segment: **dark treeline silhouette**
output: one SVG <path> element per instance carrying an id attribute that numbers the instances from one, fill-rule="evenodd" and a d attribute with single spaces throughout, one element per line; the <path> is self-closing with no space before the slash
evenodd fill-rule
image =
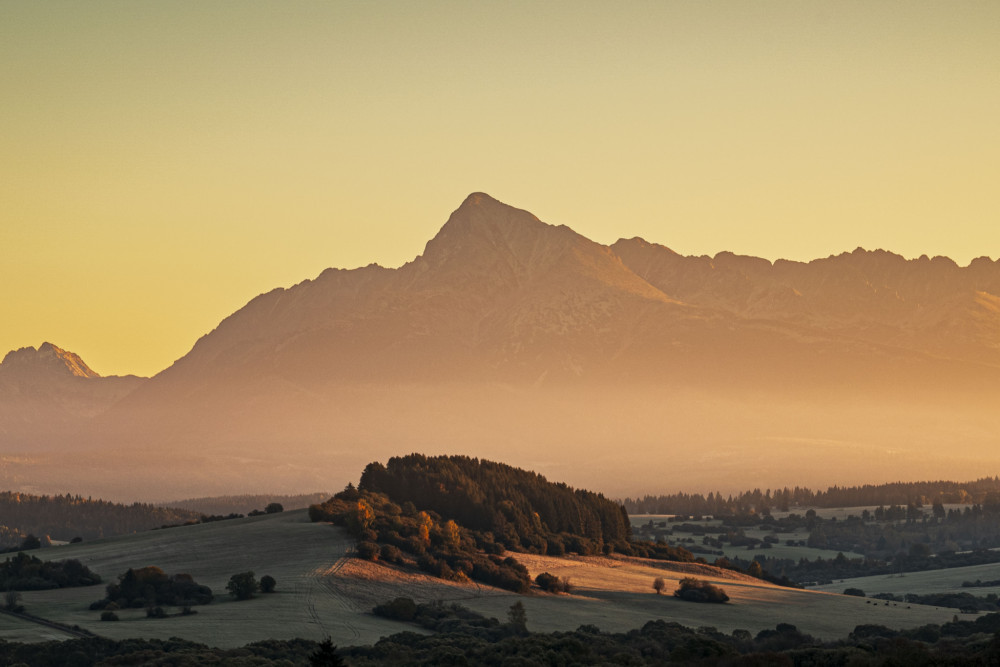
<path id="1" fill-rule="evenodd" d="M 180 509 L 208 515 L 250 514 L 253 510 L 260 510 L 272 504 L 278 503 L 286 510 L 302 509 L 314 504 L 322 502 L 332 495 L 327 492 L 290 495 L 273 495 L 251 494 L 194 498 L 161 503 L 165 507 Z"/>
<path id="2" fill-rule="evenodd" d="M 50 537 L 57 540 L 69 541 L 76 537 L 88 539 L 138 532 L 169 524 L 180 524 L 200 519 L 198 513 L 185 510 L 164 508 L 142 503 L 122 504 L 67 494 L 51 496 L 0 491 L 0 547 L 19 546 L 24 535 L 31 534 Z"/>
<path id="3" fill-rule="evenodd" d="M 107 585 L 105 598 L 89 605 L 91 610 L 138 608 L 154 605 L 165 605 L 188 606 L 210 604 L 214 595 L 209 587 L 197 584 L 189 574 L 168 575 L 156 565 L 141 568 L 131 568 L 118 577 L 118 581 Z"/>
<path id="4" fill-rule="evenodd" d="M 597 493 L 574 489 L 564 484 L 549 482 L 541 475 L 499 463 L 462 456 L 434 457 L 412 454 L 408 456 L 390 458 L 387 464 L 372 463 L 367 466 L 360 480 L 359 489 L 384 493 L 395 502 L 410 501 L 422 509 L 431 510 L 472 530 L 492 532 L 498 540 L 513 548 L 530 548 L 544 545 L 551 536 L 566 532 L 602 544 L 626 543 L 631 535 L 630 521 L 622 506 Z"/>
<path id="5" fill-rule="evenodd" d="M 749 512 L 764 513 L 772 510 L 787 511 L 797 506 L 808 506 L 824 508 L 887 505 L 913 505 L 920 507 L 937 501 L 947 504 L 985 503 L 992 494 L 1000 494 L 1000 477 L 988 477 L 968 482 L 939 481 L 917 482 L 903 482 L 847 487 L 832 486 L 823 492 L 801 487 L 745 491 L 736 495 L 711 492 L 707 495 L 682 493 L 624 499 L 623 504 L 630 514 L 664 514 L 713 515 L 745 514 Z"/>
<path id="6" fill-rule="evenodd" d="M 21 551 L 12 558 L 8 557 L 0 566 L 0 590 L 36 590 L 93 585 L 101 582 L 101 577 L 75 559 L 56 561 L 45 561 Z"/>
<path id="7" fill-rule="evenodd" d="M 840 521 L 816 519 L 810 531 L 808 545 L 812 547 L 845 551 L 853 551 L 880 558 L 903 555 L 945 554 L 950 552 L 989 549 L 1000 546 L 1000 497 L 988 493 L 985 504 L 968 506 L 961 510 L 953 508 L 946 511 L 937 503 L 931 512 L 924 512 L 912 505 L 907 508 L 896 506 L 876 508 L 874 512 L 864 510 L 860 516 L 852 516 Z"/>
<path id="8" fill-rule="evenodd" d="M 653 665 L 676 664 L 723 665 L 993 665 L 1000 661 L 1000 614 L 989 614 L 970 620 L 899 630 L 872 624 L 859 625 L 846 637 L 831 641 L 819 640 L 787 622 L 755 633 L 740 628 L 726 634 L 713 627 L 688 628 L 676 623 L 656 620 L 624 633 L 603 632 L 595 625 L 583 625 L 571 632 L 529 632 L 523 626 L 484 617 L 457 605 L 421 604 L 401 598 L 380 607 L 376 613 L 434 630 L 430 636 L 407 631 L 386 637 L 373 645 L 335 648 L 327 641 L 329 661 L 319 662 L 321 644 L 305 639 L 266 640 L 231 649 L 215 648 L 177 638 L 112 640 L 101 637 L 33 643 L 0 642 L 0 663 L 42 665 L 87 664 L 173 664 L 196 665 L 253 664 L 258 666 L 337 664 L 342 656 L 353 667 L 384 665 L 553 665 Z"/>

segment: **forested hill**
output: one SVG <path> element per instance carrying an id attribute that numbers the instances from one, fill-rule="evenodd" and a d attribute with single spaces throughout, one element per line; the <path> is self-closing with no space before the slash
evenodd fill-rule
<path id="1" fill-rule="evenodd" d="M 892 505 L 930 505 L 936 502 L 959 504 L 981 504 L 990 502 L 1000 505 L 1000 477 L 988 477 L 968 482 L 938 481 L 912 482 L 899 482 L 849 487 L 833 486 L 822 492 L 800 487 L 760 491 L 756 489 L 725 497 L 721 493 L 697 494 L 680 493 L 631 499 L 625 498 L 623 504 L 630 514 L 709 514 L 713 515 L 742 514 L 752 510 L 758 513 L 767 510 L 787 511 L 795 506 L 814 507 L 846 507 Z"/>
<path id="2" fill-rule="evenodd" d="M 188 510 L 164 508 L 138 502 L 128 505 L 70 495 L 41 496 L 15 492 L 0 492 L 0 548 L 20 545 L 23 537 L 30 534 L 40 538 L 48 536 L 55 540 L 69 541 L 75 537 L 90 539 L 147 530 L 158 527 L 199 520 L 199 514 Z"/>
<path id="3" fill-rule="evenodd" d="M 428 457 L 417 453 L 406 456 L 390 458 L 386 465 L 371 463 L 365 469 L 358 490 L 384 493 L 395 503 L 411 502 L 419 508 L 436 512 L 444 518 L 476 531 L 492 531 L 498 540 L 511 544 L 543 544 L 551 536 L 565 533 L 608 544 L 627 542 L 632 533 L 624 507 L 599 494 L 583 490 L 576 490 L 562 483 L 551 483 L 539 474 L 495 462 L 462 456 Z"/>

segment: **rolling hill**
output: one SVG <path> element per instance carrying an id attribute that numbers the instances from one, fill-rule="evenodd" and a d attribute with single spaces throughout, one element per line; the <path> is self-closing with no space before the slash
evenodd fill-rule
<path id="1" fill-rule="evenodd" d="M 304 510 L 284 513 L 148 532 L 57 547 L 40 552 L 45 559 L 76 558 L 109 581 L 130 568 L 156 565 L 169 574 L 184 572 L 215 591 L 216 600 L 193 615 L 148 620 L 143 609 L 123 610 L 117 623 L 103 622 L 87 605 L 103 596 L 102 586 L 23 593 L 25 609 L 44 618 L 80 627 L 111 638 L 146 637 L 166 639 L 177 636 L 215 646 L 238 646 L 265 638 L 331 638 L 340 646 L 373 642 L 383 635 L 416 628 L 368 614 L 373 606 L 404 594 L 419 601 L 455 601 L 486 615 L 504 619 L 509 606 L 519 599 L 526 606 L 529 629 L 536 631 L 571 630 L 588 623 L 607 631 L 626 631 L 658 618 L 691 626 L 714 626 L 727 633 L 738 628 L 756 632 L 790 621 L 803 631 L 827 639 L 845 636 L 861 623 L 875 623 L 897 628 L 950 621 L 954 611 L 914 605 L 910 608 L 868 605 L 864 599 L 826 593 L 786 589 L 706 565 L 668 563 L 641 559 L 590 557 L 558 558 L 518 553 L 533 576 L 544 571 L 574 580 L 575 594 L 522 596 L 476 584 L 445 581 L 347 557 L 352 540 L 342 529 L 309 522 Z M 681 578 L 692 575 L 721 584 L 732 599 L 728 605 L 697 605 L 654 594 L 652 580 L 663 576 L 670 592 Z M 224 594 L 229 575 L 247 570 L 276 577 L 277 593 L 235 603 Z M 60 632 L 0 614 L 0 639 L 27 641 L 61 638 Z"/>

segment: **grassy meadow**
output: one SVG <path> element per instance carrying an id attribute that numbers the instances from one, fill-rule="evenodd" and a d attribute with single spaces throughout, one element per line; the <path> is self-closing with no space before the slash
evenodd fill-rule
<path id="1" fill-rule="evenodd" d="M 141 637 L 166 639 L 175 636 L 225 648 L 267 638 L 332 638 L 337 645 L 368 644 L 385 635 L 417 628 L 370 615 L 373 605 L 401 595 L 424 601 L 458 602 L 480 613 L 504 619 L 511 604 L 520 599 L 527 609 L 528 626 L 532 631 L 573 630 L 588 623 L 611 632 L 639 627 L 649 620 L 662 619 L 694 627 L 711 625 L 727 633 L 739 628 L 755 633 L 785 621 L 821 638 L 845 637 L 859 623 L 876 623 L 898 628 L 950 621 L 955 611 L 917 605 L 874 606 L 859 598 L 822 591 L 804 591 L 777 587 L 746 576 L 705 566 L 628 558 L 581 557 L 559 558 L 516 553 L 534 577 L 544 571 L 573 581 L 573 594 L 521 596 L 475 583 L 448 582 L 395 567 L 348 558 L 353 542 L 340 527 L 310 523 L 304 510 L 161 530 L 46 549 L 35 553 L 44 560 L 76 558 L 111 582 L 130 567 L 157 566 L 169 574 L 185 572 L 213 590 L 217 598 L 211 605 L 196 607 L 197 615 L 149 619 L 143 609 L 121 610 L 119 622 L 100 622 L 100 612 L 88 610 L 89 603 L 104 596 L 104 586 L 23 593 L 27 612 L 115 639 Z M 694 576 L 718 582 L 732 598 L 727 605 L 705 605 L 684 602 L 670 596 L 681 577 Z M 232 601 L 224 588 L 231 574 L 248 570 L 277 579 L 277 592 L 241 602 Z M 0 638 L 12 641 L 39 641 L 64 638 L 59 631 L 0 614 Z M 656 595 L 651 583 L 659 576 L 666 580 L 665 595 Z"/>

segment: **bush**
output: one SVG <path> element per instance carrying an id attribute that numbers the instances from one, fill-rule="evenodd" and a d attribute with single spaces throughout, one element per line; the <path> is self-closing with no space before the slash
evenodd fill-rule
<path id="1" fill-rule="evenodd" d="M 719 587 L 707 581 L 690 578 L 685 578 L 680 581 L 680 586 L 674 593 L 675 596 L 683 600 L 695 602 L 707 602 L 724 603 L 729 600 L 728 595 Z"/>
<path id="2" fill-rule="evenodd" d="M 403 562 L 402 553 L 397 546 L 390 544 L 385 544 L 381 546 L 379 556 L 381 560 L 398 564 Z"/>
<path id="3" fill-rule="evenodd" d="M 563 591 L 563 583 L 558 577 L 547 572 L 544 572 L 536 576 L 535 583 L 544 591 L 552 593 L 559 593 Z"/>
<path id="4" fill-rule="evenodd" d="M 275 502 L 272 502 L 265 507 L 264 511 L 266 514 L 279 513 L 283 512 L 284 510 L 283 506 L 279 503 Z"/>
<path id="5" fill-rule="evenodd" d="M 166 618 L 167 614 L 163 608 L 159 606 L 147 608 L 146 613 L 147 618 Z"/>
<path id="6" fill-rule="evenodd" d="M 264 575 L 260 580 L 259 585 L 261 593 L 270 593 L 274 592 L 276 585 L 276 580 L 272 576 L 268 575 Z"/>
<path id="7" fill-rule="evenodd" d="M 113 621 L 119 621 L 119 617 L 115 612 L 111 611 L 103 611 L 99 620 L 108 622 Z"/>
<path id="8" fill-rule="evenodd" d="M 367 541 L 363 541 L 358 544 L 357 549 L 358 557 L 365 560 L 374 561 L 378 559 L 380 552 L 379 545 L 373 542 Z"/>
<path id="9" fill-rule="evenodd" d="M 378 615 L 392 619 L 403 621 L 412 621 L 417 613 L 417 606 L 413 599 L 402 597 L 398 597 L 388 603 L 376 606 L 372 612 Z"/>
<path id="10" fill-rule="evenodd" d="M 258 587 L 258 584 L 252 571 L 245 572 L 232 575 L 227 585 L 227 590 L 238 600 L 247 600 L 252 598 Z"/>
<path id="11" fill-rule="evenodd" d="M 845 595 L 861 597 L 865 597 L 865 594 L 863 590 L 858 588 L 846 588 L 843 594 Z"/>

